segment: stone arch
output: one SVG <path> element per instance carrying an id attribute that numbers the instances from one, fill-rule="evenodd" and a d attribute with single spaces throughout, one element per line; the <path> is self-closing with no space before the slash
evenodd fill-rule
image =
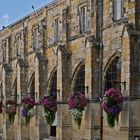
<path id="1" fill-rule="evenodd" d="M 84 82 L 82 87 L 81 88 L 82 89 L 78 91 L 81 91 L 85 92 L 84 91 L 85 87 L 85 65 L 84 61 L 81 61 L 76 67 L 74 72 L 72 76 L 72 86 L 71 84 L 72 91 L 77 91 L 79 90 L 78 89 L 76 89 L 76 85 L 77 79 L 80 75 L 81 72 L 83 72 L 84 76 L 83 74 L 84 77 L 82 77 L 83 82 Z M 82 76 L 82 75 L 81 74 L 81 76 Z M 80 86 L 79 88 L 80 89 Z"/>
<path id="2" fill-rule="evenodd" d="M 50 75 L 48 87 L 47 86 L 48 90 L 48 94 L 52 96 L 54 96 L 55 99 L 57 99 L 57 71 L 56 66 L 51 73 Z"/>
<path id="3" fill-rule="evenodd" d="M 55 66 L 52 71 L 49 77 L 47 88 L 47 96 L 51 96 L 55 99 L 57 100 L 57 70 L 56 66 Z M 50 135 L 50 136 L 55 137 L 56 137 L 56 133 L 57 123 L 57 115 L 55 115 L 55 119 L 54 123 L 50 126 L 49 125 L 50 129 L 50 133 L 49 131 Z"/>
<path id="4" fill-rule="evenodd" d="M 57 67 L 55 66 L 51 72 L 48 79 L 47 89 L 48 91 L 51 83 L 51 81 L 52 77 L 55 71 L 57 71 Z"/>
<path id="5" fill-rule="evenodd" d="M 28 86 L 28 91 L 31 97 L 34 98 L 35 98 L 35 72 L 33 72 L 29 81 Z"/>
<path id="6" fill-rule="evenodd" d="M 106 91 L 108 88 L 113 88 L 111 87 L 117 88 L 121 88 L 121 86 L 116 82 L 120 82 L 121 80 L 121 66 L 120 59 L 121 59 L 120 55 L 116 54 L 114 54 L 108 61 L 106 67 L 105 66 L 104 81 L 104 87 Z"/>
<path id="7" fill-rule="evenodd" d="M 2 82 L 0 80 L 0 100 L 2 103 L 3 98 L 2 87 L 3 89 L 2 85 Z"/>
<path id="8" fill-rule="evenodd" d="M 104 78 L 109 67 L 117 56 L 118 57 L 120 58 L 121 56 L 121 52 L 116 52 L 114 53 L 109 57 L 107 62 L 104 67 L 103 71 L 104 73 L 104 77 L 102 78 Z"/>
<path id="9" fill-rule="evenodd" d="M 12 89 L 12 99 L 13 97 L 16 101 L 17 99 L 17 77 L 16 77 L 13 84 Z"/>

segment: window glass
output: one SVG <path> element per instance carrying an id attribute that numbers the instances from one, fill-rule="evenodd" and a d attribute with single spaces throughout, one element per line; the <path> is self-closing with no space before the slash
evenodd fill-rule
<path id="1" fill-rule="evenodd" d="M 58 18 L 54 20 L 54 41 L 57 42 L 59 41 L 59 22 Z"/>
<path id="2" fill-rule="evenodd" d="M 81 29 L 82 33 L 83 33 L 87 31 L 88 24 L 87 13 L 87 6 L 83 6 L 82 8 L 81 6 Z"/>
<path id="3" fill-rule="evenodd" d="M 108 69 L 106 75 L 106 80 L 105 78 L 106 81 L 105 86 L 105 90 L 108 90 L 110 88 L 120 88 L 120 87 L 119 83 L 116 83 L 121 81 L 121 65 L 120 67 L 121 63 L 119 58 L 115 58 L 115 59 Z"/>
<path id="4" fill-rule="evenodd" d="M 54 97 L 56 100 L 57 96 L 57 71 L 55 71 L 51 79 L 50 91 L 50 95 Z"/>
<path id="5" fill-rule="evenodd" d="M 114 0 L 113 3 L 114 16 L 114 20 L 120 20 L 123 16 L 123 0 Z"/>
<path id="6" fill-rule="evenodd" d="M 76 77 L 75 84 L 74 91 L 79 92 L 85 93 L 85 66 L 83 66 L 85 65 L 81 66 L 78 72 Z"/>

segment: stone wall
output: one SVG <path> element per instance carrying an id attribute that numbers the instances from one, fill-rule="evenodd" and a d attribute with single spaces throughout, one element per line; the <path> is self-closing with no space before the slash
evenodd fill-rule
<path id="1" fill-rule="evenodd" d="M 112 19 L 112 1 L 110 0 L 103 1 L 103 24 L 100 24 L 100 2 L 95 0 L 59 0 L 52 3 L 45 7 L 44 7 L 37 11 L 39 22 L 35 13 L 34 13 L 11 25 L 0 31 L 0 45 L 4 39 L 8 39 L 8 43 L 6 47 L 7 59 L 3 61 L 3 55 L 0 56 L 0 80 L 2 84 L 1 89 L 4 97 L 3 99 L 3 103 L 8 99 L 12 98 L 16 95 L 13 96 L 16 82 L 17 100 L 18 106 L 14 124 L 10 125 L 4 112 L 0 117 L 0 139 L 7 140 L 39 140 L 50 139 L 50 126 L 45 121 L 42 115 L 44 111 L 40 105 L 35 106 L 36 114 L 32 119 L 28 127 L 21 116 L 21 98 L 30 96 L 30 86 L 33 76 L 35 80 L 35 99 L 37 104 L 42 97 L 47 94 L 50 88 L 51 79 L 55 71 L 57 71 L 57 106 L 58 120 L 56 140 L 101 140 L 101 114 L 102 112 L 99 100 L 100 92 L 99 86 L 100 76 L 103 76 L 103 88 L 107 70 L 113 60 L 117 57 L 119 57 L 121 61 L 121 82 L 126 81 L 126 87 L 121 85 L 124 96 L 127 97 L 124 102 L 119 122 L 114 129 L 110 129 L 107 125 L 106 120 L 106 116 L 103 112 L 103 140 L 130 140 L 134 138 L 134 136 L 140 134 L 139 121 L 139 100 L 138 96 L 139 90 L 139 67 L 136 66 L 139 64 L 139 37 L 134 27 L 137 27 L 138 21 L 135 11 L 135 6 L 139 7 L 139 3 L 125 1 L 124 6 L 125 10 L 124 17 L 120 21 L 114 22 Z M 85 65 L 85 96 L 88 98 L 89 102 L 84 112 L 80 130 L 76 125 L 67 104 L 67 99 L 74 89 L 76 75 L 81 65 Z M 83 6 L 87 6 L 87 13 L 88 21 L 87 32 L 81 34 L 80 14 L 80 10 Z M 58 18 L 59 28 L 59 41 L 54 43 L 54 20 Z M 33 35 L 32 30 L 37 27 L 38 29 L 38 47 L 34 49 L 33 42 Z M 103 63 L 100 59 L 100 52 L 99 40 L 101 40 L 99 32 L 100 25 L 102 25 Z M 16 36 L 21 34 L 21 46 L 17 46 L 16 41 Z M 100 73 L 100 64 L 103 64 L 103 74 Z M 20 47 L 22 55 L 17 55 L 17 51 Z M 3 52 L 4 49 L 1 44 L 0 52 Z M 134 24 L 137 18 L 137 24 Z"/>

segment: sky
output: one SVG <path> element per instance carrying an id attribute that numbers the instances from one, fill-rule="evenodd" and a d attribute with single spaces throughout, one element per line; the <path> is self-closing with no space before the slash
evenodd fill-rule
<path id="1" fill-rule="evenodd" d="M 33 13 L 32 4 L 36 10 L 37 9 L 43 6 L 52 1 L 54 0 L 0 0 L 0 29 L 4 26 L 6 26 L 14 22 L 31 13 L 32 11 Z"/>

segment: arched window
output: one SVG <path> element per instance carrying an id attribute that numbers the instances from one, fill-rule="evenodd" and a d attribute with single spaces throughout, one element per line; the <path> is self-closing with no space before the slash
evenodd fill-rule
<path id="1" fill-rule="evenodd" d="M 34 98 L 35 98 L 35 78 L 33 77 L 31 85 L 31 90 L 30 88 L 31 93 L 31 97 Z"/>
<path id="2" fill-rule="evenodd" d="M 30 80 L 29 87 L 29 91 L 28 91 L 30 95 L 34 100 L 35 98 L 35 74 L 34 72 Z"/>
<path id="3" fill-rule="evenodd" d="M 2 86 L 2 82 L 0 85 L 0 99 L 1 103 L 3 99 L 3 95 L 2 90 L 3 92 Z"/>
<path id="4" fill-rule="evenodd" d="M 76 92 L 80 92 L 85 93 L 85 65 L 81 65 L 83 66 L 80 66 L 80 68 L 76 76 L 74 88 L 75 93 Z"/>
<path id="5" fill-rule="evenodd" d="M 57 96 L 57 72 L 56 70 L 53 74 L 52 79 L 51 77 L 50 90 L 50 95 L 53 96 L 56 100 Z"/>
<path id="6" fill-rule="evenodd" d="M 51 79 L 50 83 L 51 81 L 50 86 L 50 90 L 49 93 L 50 91 L 50 96 L 53 96 L 56 100 L 57 98 L 57 69 L 53 74 L 51 78 Z M 55 137 L 56 137 L 56 133 L 57 119 L 57 115 L 54 117 L 56 117 L 55 120 L 52 125 L 50 129 L 50 136 Z"/>
<path id="7" fill-rule="evenodd" d="M 12 98 L 16 101 L 17 101 L 17 77 L 14 82 L 13 89 L 12 97 L 13 96 Z"/>
<path id="8" fill-rule="evenodd" d="M 121 67 L 120 58 L 118 57 L 116 57 L 109 67 L 106 73 L 105 82 L 105 90 L 109 89 L 110 88 L 120 88 L 120 84 L 119 83 L 121 80 Z"/>
<path id="9" fill-rule="evenodd" d="M 12 94 L 10 95 L 12 99 L 13 100 L 17 101 L 17 78 L 16 78 L 13 85 L 12 90 Z"/>

